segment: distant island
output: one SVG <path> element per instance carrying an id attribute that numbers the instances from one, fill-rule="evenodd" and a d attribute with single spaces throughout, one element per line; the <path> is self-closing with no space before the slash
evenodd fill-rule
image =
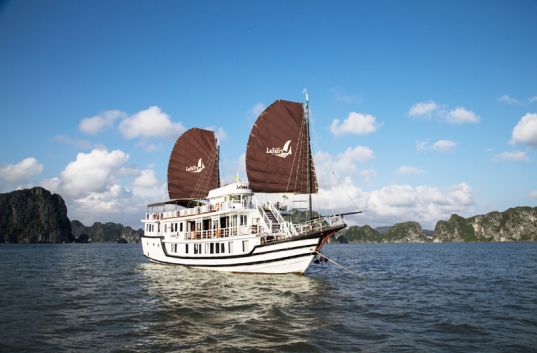
<path id="1" fill-rule="evenodd" d="M 67 208 L 62 197 L 41 187 L 35 187 L 30 189 L 17 190 L 8 193 L 0 194 L 0 243 L 63 243 L 78 242 L 82 243 L 95 242 L 124 243 L 134 243 L 139 242 L 139 236 L 144 233 L 142 229 L 135 230 L 130 227 L 115 223 L 104 223 L 97 222 L 88 227 L 76 220 L 70 221 L 67 215 Z"/>
<path id="2" fill-rule="evenodd" d="M 0 243 L 59 243 L 78 242 L 137 243 L 143 233 L 142 229 L 136 229 L 116 223 L 104 223 L 96 222 L 89 227 L 76 220 L 70 221 L 67 215 L 67 208 L 62 197 L 41 187 L 30 188 L 0 194 Z M 515 207 L 502 212 L 492 212 L 467 218 L 454 214 L 446 221 L 438 221 L 434 230 L 424 230 L 419 223 L 410 221 L 396 224 L 392 226 L 373 228 L 368 225 L 360 226 L 351 226 L 339 232 L 332 238 L 332 242 L 345 243 L 409 243 L 432 242 L 537 241 L 537 207 Z M 296 221 L 302 216 L 300 212 L 294 212 L 288 216 L 291 221 Z"/>
<path id="3" fill-rule="evenodd" d="M 381 227 L 374 229 L 368 225 L 360 226 L 352 226 L 337 233 L 332 240 L 341 243 L 400 243 L 441 242 L 488 242 L 493 241 L 497 242 L 510 241 L 537 241 L 537 207 L 515 207 L 502 212 L 492 212 L 467 218 L 454 214 L 446 221 L 442 220 L 437 222 L 434 231 L 428 230 L 423 230 L 419 223 L 410 221 L 396 224 L 390 227 Z"/>

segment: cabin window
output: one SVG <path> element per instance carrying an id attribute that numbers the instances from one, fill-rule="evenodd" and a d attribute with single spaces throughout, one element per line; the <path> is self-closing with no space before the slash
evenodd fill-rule
<path id="1" fill-rule="evenodd" d="M 242 226 L 246 226 L 247 224 L 247 215 L 240 215 L 240 225 Z"/>
<path id="2" fill-rule="evenodd" d="M 160 232 L 160 223 L 158 223 L 157 226 L 157 232 Z"/>
<path id="3" fill-rule="evenodd" d="M 185 244 L 185 253 L 187 253 L 188 255 L 189 251 L 189 244 Z"/>
<path id="4" fill-rule="evenodd" d="M 214 252 L 214 243 L 210 243 L 210 254 L 213 254 Z"/>
<path id="5" fill-rule="evenodd" d="M 219 243 L 215 243 L 216 250 L 216 254 L 219 254 L 220 252 L 220 245 Z"/>
<path id="6" fill-rule="evenodd" d="M 181 222 L 180 225 L 180 232 L 183 232 L 183 222 Z"/>
<path id="7" fill-rule="evenodd" d="M 243 242 L 242 240 L 242 251 L 245 252 L 247 251 L 248 247 L 248 240 L 244 240 Z"/>
<path id="8" fill-rule="evenodd" d="M 221 253 L 224 253 L 225 251 L 225 244 L 224 243 L 220 243 Z"/>
<path id="9" fill-rule="evenodd" d="M 230 253 L 231 255 L 232 251 L 232 243 L 230 242 L 226 243 L 228 244 L 228 253 Z"/>

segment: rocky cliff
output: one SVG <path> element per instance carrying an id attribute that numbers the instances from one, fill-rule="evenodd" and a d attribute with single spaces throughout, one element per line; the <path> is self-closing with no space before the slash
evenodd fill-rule
<path id="1" fill-rule="evenodd" d="M 502 212 L 493 212 L 483 215 L 478 215 L 467 218 L 454 214 L 446 221 L 438 221 L 433 234 L 429 231 L 423 230 L 417 222 L 398 223 L 393 226 L 374 229 L 367 225 L 363 226 L 352 226 L 339 232 L 334 239 L 341 243 L 414 242 L 427 242 L 431 241 L 450 242 L 495 241 L 537 241 L 537 207 L 515 207 Z"/>
<path id="2" fill-rule="evenodd" d="M 62 242 L 69 242 L 73 241 L 70 222 L 67 216 L 67 209 L 64 201 L 60 195 L 52 194 L 46 189 L 39 187 L 35 187 L 30 189 L 26 189 L 0 194 L 0 242 L 21 243 L 51 242 L 55 243 Z"/>
<path id="3" fill-rule="evenodd" d="M 422 228 L 419 223 L 415 222 L 405 222 L 396 224 L 390 228 L 386 234 L 385 238 L 387 242 L 424 242 L 428 240 Z"/>
<path id="4" fill-rule="evenodd" d="M 337 237 L 337 241 L 341 243 L 368 243 L 383 242 L 383 235 L 368 225 L 362 226 L 352 226 L 347 229 L 340 232 Z"/>
<path id="5" fill-rule="evenodd" d="M 435 228 L 435 238 L 443 242 L 454 241 L 537 241 L 537 207 L 533 208 L 529 207 L 517 207 L 511 208 L 503 212 L 491 212 L 487 214 L 464 218 L 455 214 L 451 216 L 448 221 L 439 221 Z"/>
<path id="6" fill-rule="evenodd" d="M 340 232 L 337 236 L 337 241 L 341 243 L 349 242 L 352 243 L 368 243 L 391 242 L 420 242 L 431 241 L 432 239 L 428 238 L 420 225 L 416 222 L 406 222 L 396 224 L 390 227 L 382 227 L 388 229 L 384 234 L 372 228 L 368 225 L 361 226 L 352 226 L 347 229 Z"/>
<path id="7" fill-rule="evenodd" d="M 96 222 L 91 226 L 86 226 L 77 220 L 73 220 L 71 223 L 73 235 L 82 242 L 88 241 L 93 242 L 111 242 L 115 243 L 123 239 L 129 243 L 138 243 L 140 238 L 143 233 L 142 229 L 135 230 L 129 226 L 123 226 L 122 224 L 112 223 L 111 222 L 105 223 Z"/>

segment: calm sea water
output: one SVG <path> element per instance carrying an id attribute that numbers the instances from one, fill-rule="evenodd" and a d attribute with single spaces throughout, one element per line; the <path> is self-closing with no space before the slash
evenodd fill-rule
<path id="1" fill-rule="evenodd" d="M 424 244 L 328 245 L 322 250 L 326 255 L 346 266 L 368 276 L 366 282 L 332 265 L 313 265 L 307 276 L 287 275 L 238 275 L 217 273 L 149 263 L 141 254 L 139 245 L 70 244 L 0 245 L 0 351 L 12 352 L 21 351 L 50 352 L 72 351 L 231 352 L 384 352 L 388 351 L 461 352 L 492 351 L 517 352 L 537 351 L 537 243 L 484 243 L 480 244 Z"/>

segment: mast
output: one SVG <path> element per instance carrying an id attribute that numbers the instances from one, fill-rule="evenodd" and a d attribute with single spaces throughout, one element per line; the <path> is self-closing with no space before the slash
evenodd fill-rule
<path id="1" fill-rule="evenodd" d="M 218 187 L 222 186 L 221 185 L 220 175 L 220 148 L 218 139 L 217 139 L 215 135 L 217 150 L 216 148 L 218 168 L 217 173 L 218 183 Z"/>
<path id="2" fill-rule="evenodd" d="M 310 135 L 309 112 L 309 97 L 305 88 L 304 91 L 305 96 L 306 100 L 305 109 L 305 114 L 304 118 L 306 126 L 307 152 L 307 174 L 308 204 L 309 204 L 307 216 L 308 221 L 312 219 L 312 194 L 313 192 L 312 187 L 313 181 L 312 183 L 311 162 L 311 158 Z"/>

